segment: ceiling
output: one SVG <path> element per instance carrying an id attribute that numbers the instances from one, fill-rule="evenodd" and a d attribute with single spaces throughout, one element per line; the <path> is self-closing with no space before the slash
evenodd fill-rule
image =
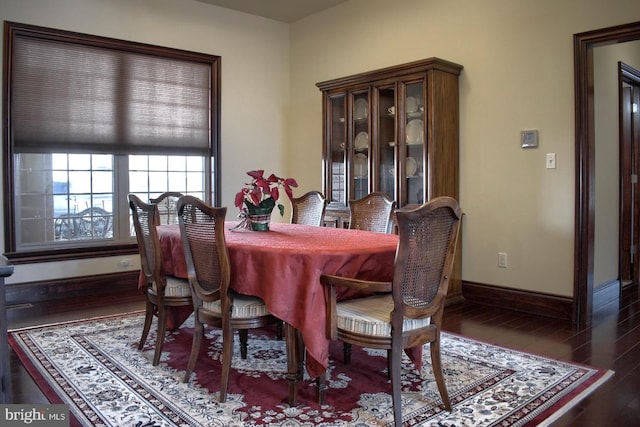
<path id="1" fill-rule="evenodd" d="M 196 0 L 201 2 L 251 14 L 289 23 L 293 22 L 305 17 L 329 8 L 348 0 Z"/>

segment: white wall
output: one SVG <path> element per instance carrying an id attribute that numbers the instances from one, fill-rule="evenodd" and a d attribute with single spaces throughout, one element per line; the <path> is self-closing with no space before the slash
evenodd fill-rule
<path id="1" fill-rule="evenodd" d="M 221 127 L 223 204 L 229 206 L 228 216 L 234 216 L 233 197 L 247 179 L 246 171 L 263 167 L 268 173 L 284 174 L 286 157 L 287 124 L 290 99 L 289 90 L 289 26 L 283 23 L 232 11 L 190 0 L 0 0 L 0 19 L 140 42 L 218 55 L 222 57 L 222 122 Z M 17 283 L 52 278 L 104 273 L 120 269 L 119 257 L 54 263 L 43 265 L 16 265 L 14 275 L 6 282 Z M 4 242 L 4 236 L 0 235 L 0 242 Z"/>
<path id="2" fill-rule="evenodd" d="M 462 280 L 567 296 L 573 294 L 574 204 L 574 117 L 573 34 L 640 20 L 640 3 L 636 0 L 543 0 L 535 1 L 513 0 L 405 0 L 392 2 L 385 0 L 351 0 L 329 10 L 296 22 L 291 30 L 291 142 L 290 175 L 319 188 L 321 184 L 320 164 L 316 161 L 321 155 L 321 95 L 315 86 L 316 82 L 428 57 L 437 56 L 465 66 L 460 79 L 461 148 L 460 165 L 461 175 L 460 202 L 465 213 L 462 238 Z M 524 129 L 539 129 L 539 149 L 520 149 L 520 131 Z M 545 153 L 557 153 L 557 168 L 551 171 L 545 168 Z M 497 252 L 508 253 L 508 269 L 497 268 Z"/>

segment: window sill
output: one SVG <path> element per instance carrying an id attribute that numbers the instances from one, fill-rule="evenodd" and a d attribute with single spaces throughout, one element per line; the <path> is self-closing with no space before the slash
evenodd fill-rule
<path id="1" fill-rule="evenodd" d="M 137 254 L 138 250 L 137 244 L 127 244 L 123 245 L 117 245 L 94 247 L 51 249 L 32 251 L 9 252 L 3 254 L 8 259 L 11 264 L 20 264 L 61 261 L 92 258 Z"/>

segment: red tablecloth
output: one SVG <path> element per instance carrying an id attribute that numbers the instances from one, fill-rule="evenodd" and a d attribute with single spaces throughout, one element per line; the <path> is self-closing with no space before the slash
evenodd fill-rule
<path id="1" fill-rule="evenodd" d="M 293 326 L 301 332 L 307 350 L 306 367 L 312 378 L 322 374 L 328 365 L 328 355 L 329 341 L 326 336 L 326 292 L 320 281 L 321 274 L 332 274 L 369 280 L 391 281 L 398 236 L 363 231 L 279 223 L 271 223 L 269 232 L 256 232 L 242 229 L 234 231 L 229 230 L 237 223 L 227 223 L 225 232 L 231 266 L 231 286 L 237 292 L 262 298 L 272 314 Z M 163 252 L 163 267 L 166 274 L 186 278 L 186 266 L 178 225 L 158 226 L 158 230 Z M 339 298 L 347 298 L 354 295 L 342 294 Z"/>

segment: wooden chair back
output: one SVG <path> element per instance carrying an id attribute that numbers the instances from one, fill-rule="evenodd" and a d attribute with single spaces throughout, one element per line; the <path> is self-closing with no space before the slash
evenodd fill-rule
<path id="1" fill-rule="evenodd" d="M 177 209 L 187 268 L 188 276 L 194 297 L 194 310 L 202 306 L 202 301 L 215 301 L 220 299 L 223 306 L 222 312 L 231 314 L 229 310 L 225 310 L 225 306 L 231 307 L 228 298 L 230 278 L 230 265 L 225 238 L 224 225 L 227 209 L 226 207 L 213 207 L 196 197 L 192 196 L 182 196 L 177 203 Z"/>
<path id="2" fill-rule="evenodd" d="M 315 226 L 322 226 L 326 207 L 326 200 L 323 194 L 318 191 L 310 191 L 299 197 L 292 199 L 292 216 L 291 223 L 298 224 L 303 224 Z"/>
<path id="3" fill-rule="evenodd" d="M 152 285 L 155 281 L 159 294 L 163 291 L 165 282 L 161 273 L 162 261 L 162 255 L 156 227 L 158 223 L 157 205 L 143 202 L 140 198 L 133 194 L 129 194 L 128 197 L 130 209 L 132 213 L 133 223 L 140 255 L 141 269 L 148 286 Z"/>
<path id="4" fill-rule="evenodd" d="M 393 284 L 394 314 L 392 323 L 402 331 L 403 317 L 416 318 L 432 317 L 433 322 L 439 325 L 443 310 L 453 268 L 460 224 L 461 212 L 457 201 L 450 197 L 438 197 L 412 210 L 396 210 L 396 218 L 398 227 L 399 241 L 394 270 Z"/>
<path id="5" fill-rule="evenodd" d="M 151 198 L 149 202 L 157 205 L 158 207 L 157 211 L 158 215 L 158 224 L 178 224 L 177 206 L 176 208 L 177 200 L 184 195 L 179 192 L 170 192 L 165 192 L 155 198 Z"/>
<path id="6" fill-rule="evenodd" d="M 350 212 L 350 217 L 349 228 L 384 233 L 389 233 L 391 230 L 391 216 L 396 206 L 396 202 L 391 199 L 387 194 L 380 192 L 373 192 L 362 198 L 355 200 L 351 200 L 349 204 Z"/>

